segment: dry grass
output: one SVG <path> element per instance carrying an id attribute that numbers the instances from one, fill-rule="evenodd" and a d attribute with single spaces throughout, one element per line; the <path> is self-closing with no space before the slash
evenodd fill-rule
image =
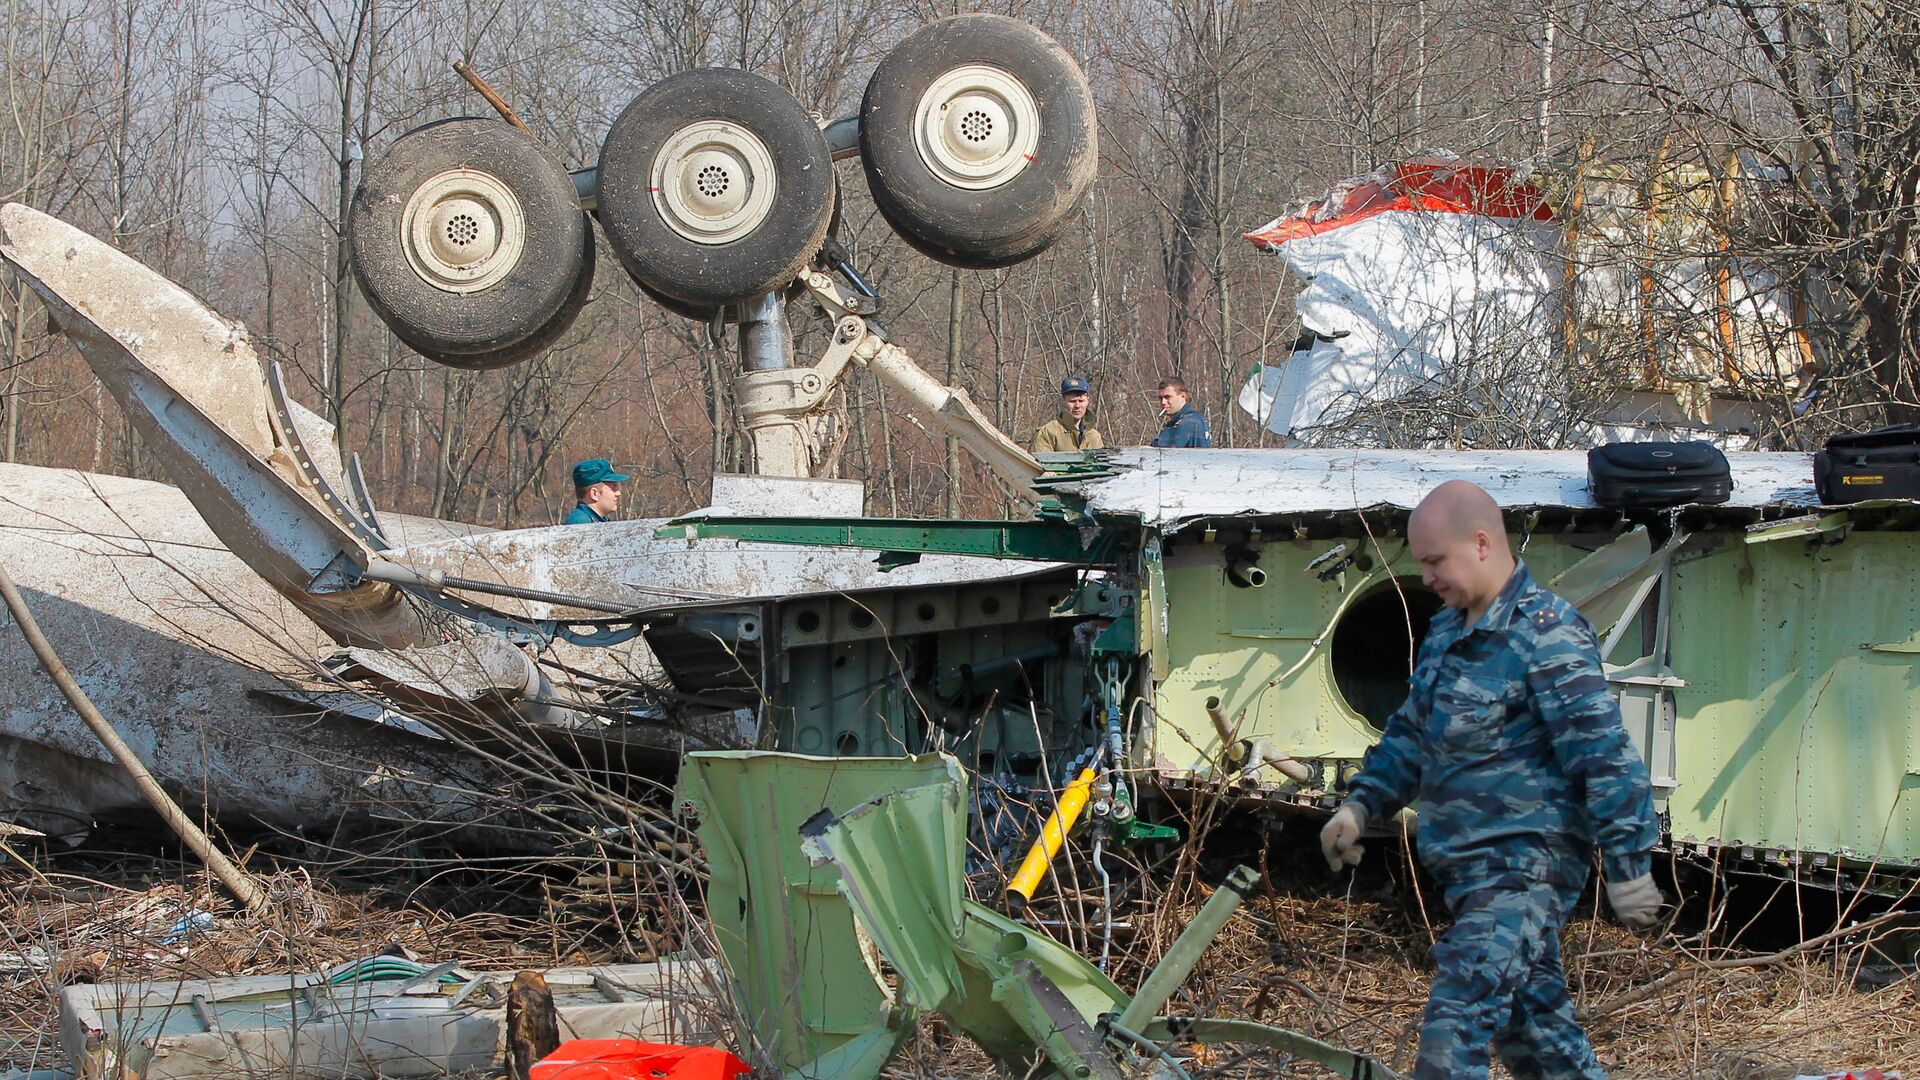
<path id="1" fill-rule="evenodd" d="M 1571 987 L 1581 1008 L 1595 1011 L 1669 973 L 1683 973 L 1664 990 L 1588 1023 L 1597 1054 L 1612 1076 L 1766 1078 L 1853 1067 L 1920 1064 L 1920 979 L 1911 973 L 1892 985 L 1866 990 L 1854 985 L 1861 954 L 1857 949 L 1798 955 L 1753 969 L 1702 970 L 1699 951 L 1670 938 L 1650 941 L 1589 916 L 1575 920 L 1562 936 Z M 1224 932 L 1189 988 L 1194 1006 L 1296 1029 L 1363 1050 L 1394 1066 L 1409 1066 L 1431 973 L 1428 930 L 1400 908 L 1339 898 L 1277 895 L 1253 900 Z M 1211 1076 L 1276 1075 L 1256 1062 L 1244 1069 L 1207 1070 Z"/>
<path id="2" fill-rule="evenodd" d="M 444 879 L 370 887 L 365 882 L 317 880 L 294 868 L 261 876 L 276 903 L 272 917 L 254 920 L 211 886 L 205 874 L 175 862 L 143 857 L 47 856 L 42 852 L 27 862 L 0 854 L 0 911 L 0 1070 L 64 1065 L 58 1044 L 57 988 L 75 982 L 180 980 L 315 970 L 401 945 L 432 963 L 457 959 L 475 971 L 653 959 L 646 947 L 651 932 L 631 918 L 612 920 L 608 900 L 619 878 L 579 878 L 564 891 L 524 874 L 485 884 L 495 874 L 452 871 Z M 210 929 L 184 932 L 178 924 L 195 911 L 213 915 Z"/>
<path id="3" fill-rule="evenodd" d="M 318 968 L 401 944 L 432 961 L 459 959 L 483 969 L 647 959 L 687 938 L 674 900 L 617 875 L 574 878 L 566 887 L 530 872 L 448 870 L 443 879 L 370 884 L 349 879 L 313 881 L 296 869 L 265 875 L 279 910 L 269 922 L 248 919 L 214 891 L 198 871 L 163 860 L 41 855 L 0 867 L 5 914 L 0 953 L 44 955 L 47 964 L 0 962 L 0 1069 L 60 1064 L 53 991 L 64 982 L 202 978 Z M 1863 935 L 1752 967 L 1724 965 L 1754 957 L 1670 936 L 1649 940 L 1584 915 L 1568 926 L 1563 942 L 1575 997 L 1584 1008 L 1607 1013 L 1589 1024 L 1599 1055 L 1615 1077 L 1783 1078 L 1817 1069 L 1920 1064 L 1920 979 L 1909 968 L 1884 987 L 1862 987 Z M 1444 925 L 1430 924 L 1387 865 L 1344 892 L 1314 871 L 1282 869 L 1232 920 L 1171 1010 L 1251 1018 L 1312 1033 L 1404 1067 L 1410 1059 L 1430 974 L 1429 944 Z M 1130 987 L 1176 936 L 1220 869 L 1181 852 L 1120 888 L 1122 929 L 1115 937 L 1115 978 Z M 977 1077 L 992 1071 L 978 1048 L 929 1017 L 888 1071 L 889 1077 Z M 1324 1071 L 1228 1046 L 1198 1049 L 1189 1069 L 1195 1077 L 1326 1076 Z M 1042 907 L 1041 917 L 1091 916 L 1098 892 L 1084 889 Z M 168 938 L 177 921 L 192 909 L 215 914 L 213 928 L 184 942 Z M 1099 953 L 1098 934 L 1082 925 L 1061 934 L 1090 955 Z M 1298 850 L 1265 853 L 1276 867 L 1299 867 Z M 1078 860 L 1067 867 L 1070 880 L 1088 871 Z"/>

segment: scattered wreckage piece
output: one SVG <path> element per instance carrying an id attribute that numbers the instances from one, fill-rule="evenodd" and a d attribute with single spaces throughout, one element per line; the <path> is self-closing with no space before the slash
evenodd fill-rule
<path id="1" fill-rule="evenodd" d="M 950 760 L 931 755 L 905 758 L 829 759 L 746 751 L 689 753 L 674 798 L 682 816 L 694 822 L 708 861 L 707 913 L 726 961 L 746 1029 L 760 1044 L 748 1049 L 795 1080 L 873 1077 L 912 1032 L 915 1010 L 902 1004 L 864 956 L 849 901 L 834 889 L 832 868 L 813 867 L 800 848 L 798 826 L 825 805 L 857 805 L 893 791 L 921 786 L 947 774 Z"/>
<path id="2" fill-rule="evenodd" d="M 1572 600 L 1594 627 L 1628 733 L 1647 764 L 1671 853 L 1702 861 L 1727 851 L 1739 870 L 1820 879 L 1839 889 L 1904 893 L 1920 866 L 1920 733 L 1911 681 L 1920 595 L 1904 585 L 1919 554 L 1920 502 L 1894 499 L 1821 508 L 1807 453 L 1729 453 L 1735 488 L 1726 503 L 1628 511 L 1598 507 L 1588 493 L 1585 454 L 1554 451 L 1137 450 L 1096 451 L 1039 483 L 1051 502 L 1037 521 L 1017 523 L 812 520 L 805 541 L 876 550 L 894 562 L 959 546 L 1011 555 L 1040 544 L 1068 563 L 1044 613 L 1014 608 L 986 581 L 927 599 L 927 622 L 914 621 L 915 601 L 877 592 L 785 600 L 765 608 L 757 658 L 782 750 L 851 754 L 876 745 L 955 751 L 985 783 L 1038 777 L 1033 735 L 1056 765 L 1105 746 L 1104 784 L 1137 787 L 1150 818 L 1154 799 L 1222 795 L 1274 821 L 1331 807 L 1405 693 L 1411 657 L 1439 602 L 1404 540 L 1408 510 L 1442 480 L 1478 482 L 1502 508 L 1510 541 L 1536 576 Z M 672 521 L 661 533 L 774 543 L 797 534 L 792 520 L 735 518 Z M 1021 657 L 1018 679 L 980 679 L 975 643 L 958 629 L 990 625 L 1000 654 Z M 870 608 L 891 615 L 880 646 L 853 619 Z M 878 663 L 902 672 L 890 683 L 874 681 Z M 1078 771 L 1050 778 L 1064 789 Z"/>
<path id="3" fill-rule="evenodd" d="M 334 493 L 345 489 L 339 460 L 315 460 L 333 444 L 331 424 L 282 398 L 275 402 L 244 328 L 220 317 L 185 290 L 129 256 L 72 226 L 20 204 L 0 206 L 0 255 L 37 294 L 172 477 L 224 544 L 331 635 L 348 642 L 393 645 L 434 642 L 440 636 L 396 587 L 361 577 L 380 542 Z"/>
<path id="4" fill-rule="evenodd" d="M 580 1039 L 562 1043 L 555 1052 L 541 1059 L 530 1071 L 529 1080 L 751 1080 L 752 1069 L 732 1053 L 713 1046 L 689 1047 L 622 1039 L 612 1040 Z"/>
<path id="5" fill-rule="evenodd" d="M 437 1076 L 472 1069 L 500 1069 L 504 1060 L 507 973 L 474 974 L 450 962 L 430 967 L 399 957 L 380 955 L 313 973 L 159 983 L 85 984 L 66 987 L 60 994 L 61 1044 L 81 1080 L 212 1080 L 238 1074 L 328 1078 Z M 719 974 L 709 961 L 675 961 L 644 964 L 554 968 L 543 972 L 564 1029 L 584 1038 L 637 1038 L 687 1043 L 715 1041 Z"/>
<path id="6" fill-rule="evenodd" d="M 261 364 L 242 327 L 207 308 L 192 294 L 108 245 L 28 207 L 0 207 L 0 256 L 32 286 L 134 423 L 212 534 L 193 541 L 222 571 L 221 586 L 209 590 L 191 573 L 170 592 L 213 591 L 239 579 L 228 552 L 262 577 L 281 597 L 266 603 L 244 584 L 248 609 L 224 611 L 217 595 L 188 617 L 164 608 L 155 619 L 232 623 L 207 640 L 256 634 L 283 641 L 282 677 L 255 689 L 245 671 L 260 648 L 232 649 L 237 669 L 204 681 L 194 693 L 211 696 L 236 681 L 273 698 L 293 697 L 305 716 L 325 716 L 351 695 L 334 693 L 342 676 L 360 677 L 372 693 L 348 715 L 400 721 L 410 731 L 462 725 L 447 742 L 467 750 L 487 733 L 542 741 L 566 759 L 626 769 L 639 757 L 669 768 L 688 745 L 751 745 L 759 736 L 756 718 L 694 698 L 662 708 L 655 662 L 640 632 L 660 606 L 800 588 L 836 589 L 869 584 L 887 569 L 859 552 L 657 540 L 652 522 L 610 523 L 590 531 L 555 527 L 497 532 L 376 513 L 355 461 L 338 459 L 333 426 L 290 400 L 276 368 Z M 52 511 L 49 532 L 95 554 L 154 554 L 147 537 L 192 527 L 183 507 L 146 531 L 108 520 L 83 540 Z M 990 560 L 933 557 L 897 575 L 901 580 L 969 580 L 1005 572 Z M 37 729 L 19 733 L 13 755 L 25 773 L 57 767 Z M 178 710 L 162 706 L 120 709 L 105 701 L 108 712 L 154 726 L 153 743 L 166 742 Z M 329 816 L 303 808 L 269 785 L 259 794 L 267 815 L 296 825 Z M 117 688 L 167 681 L 135 655 L 110 682 Z M 69 822 L 46 822 L 66 834 L 90 821 L 97 800 L 59 798 Z M 36 793 L 22 789 L 0 802 L 8 811 L 34 805 Z M 49 490 L 95 482 L 81 474 L 60 474 Z M 349 649 L 318 668 L 329 642 Z M 764 482 L 739 496 L 760 501 L 770 495 Z M 245 738 L 216 760 L 246 757 Z M 185 643 L 176 651 L 190 667 L 202 662 Z M 831 493 L 841 504 L 858 491 L 842 485 Z M 47 724 L 9 711 L 9 724 Z M 499 785 L 458 785 L 452 791 L 499 790 Z"/>
<path id="7" fill-rule="evenodd" d="M 1154 1020 L 1254 880 L 1251 870 L 1235 870 L 1132 999 L 1086 959 L 1031 928 L 965 898 L 967 780 L 958 760 L 946 753 L 899 758 L 821 758 L 773 752 L 690 753 L 676 800 L 683 814 L 694 819 L 712 871 L 707 907 L 750 1029 L 790 1080 L 875 1078 L 923 1011 L 937 1010 L 1002 1063 L 1022 1074 L 1043 1057 L 1056 1075 L 1117 1079 L 1172 1056 L 1127 1022 L 1171 1038 L 1193 1029 L 1196 1020 Z M 1393 1074 L 1370 1059 L 1284 1030 L 1241 1021 L 1229 1029 L 1238 1040 L 1274 1046 L 1347 1075 L 1392 1080 Z M 899 977 L 897 992 L 883 976 L 874 949 Z"/>
<path id="8" fill-rule="evenodd" d="M 1735 445 L 1764 426 L 1762 402 L 1812 394 L 1819 351 L 1805 330 L 1819 296 L 1748 259 L 1725 257 L 1725 229 L 1736 177 L 1750 182 L 1737 158 L 1720 164 L 1665 162 L 1652 176 L 1632 177 L 1620 165 L 1583 160 L 1572 175 L 1438 156 L 1396 162 L 1338 184 L 1323 197 L 1290 208 L 1244 238 L 1281 259 L 1304 284 L 1294 303 L 1303 331 L 1286 361 L 1257 367 L 1238 397 L 1240 406 L 1275 433 L 1313 445 L 1361 445 L 1381 436 L 1455 445 L 1463 433 L 1401 425 L 1394 411 L 1420 415 L 1422 398 L 1445 394 L 1486 405 L 1480 417 L 1459 421 L 1467 439 L 1510 440 L 1550 429 L 1577 446 L 1684 435 Z M 1585 371 L 1598 362 L 1614 382 L 1602 394 L 1555 377 L 1557 366 L 1577 363 Z"/>
<path id="9" fill-rule="evenodd" d="M 483 847 L 508 844 L 514 833 L 482 826 L 489 812 L 475 793 L 499 791 L 505 782 L 491 766 L 459 751 L 400 710 L 316 678 L 313 660 L 331 648 L 326 635 L 222 546 L 177 489 L 148 481 L 0 463 L 0 552 L 46 633 L 87 691 L 168 791 L 192 808 L 205 808 L 233 828 L 245 823 L 343 839 L 429 821 Z M 146 803 L 42 675 L 18 633 L 0 633 L 0 817 L 74 843 L 95 823 L 151 820 Z M 455 526 L 394 517 L 386 525 L 412 537 L 446 536 Z"/>

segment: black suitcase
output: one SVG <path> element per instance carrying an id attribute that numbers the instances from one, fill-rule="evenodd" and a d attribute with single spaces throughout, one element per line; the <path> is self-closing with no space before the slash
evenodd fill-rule
<path id="1" fill-rule="evenodd" d="M 1729 464 L 1724 454 L 1709 442 L 1615 442 L 1591 449 L 1588 454 L 1589 490 L 1596 504 L 1604 507 L 1630 509 L 1664 508 L 1685 504 L 1715 504 L 1727 502 L 1732 488 Z"/>
<path id="2" fill-rule="evenodd" d="M 1822 504 L 1834 505 L 1877 499 L 1920 499 L 1920 426 L 1898 425 L 1833 436 L 1814 457 L 1815 484 Z"/>

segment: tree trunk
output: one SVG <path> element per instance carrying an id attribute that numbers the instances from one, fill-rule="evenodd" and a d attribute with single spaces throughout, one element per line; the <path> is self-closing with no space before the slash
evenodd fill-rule
<path id="1" fill-rule="evenodd" d="M 961 380 L 960 359 L 962 324 L 963 282 L 960 269 L 954 268 L 950 274 L 950 290 L 947 326 L 946 361 L 945 380 L 948 386 L 957 386 Z M 944 441 L 947 482 L 945 492 L 945 516 L 952 519 L 960 516 L 961 488 L 959 440 L 949 435 Z"/>

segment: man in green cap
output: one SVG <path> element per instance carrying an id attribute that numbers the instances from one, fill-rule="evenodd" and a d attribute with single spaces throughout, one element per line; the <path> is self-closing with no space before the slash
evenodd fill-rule
<path id="1" fill-rule="evenodd" d="M 567 525 L 602 522 L 619 509 L 622 492 L 619 485 L 630 478 L 617 472 L 607 459 L 588 459 L 577 463 L 572 472 L 577 504 L 566 516 L 563 523 Z"/>

